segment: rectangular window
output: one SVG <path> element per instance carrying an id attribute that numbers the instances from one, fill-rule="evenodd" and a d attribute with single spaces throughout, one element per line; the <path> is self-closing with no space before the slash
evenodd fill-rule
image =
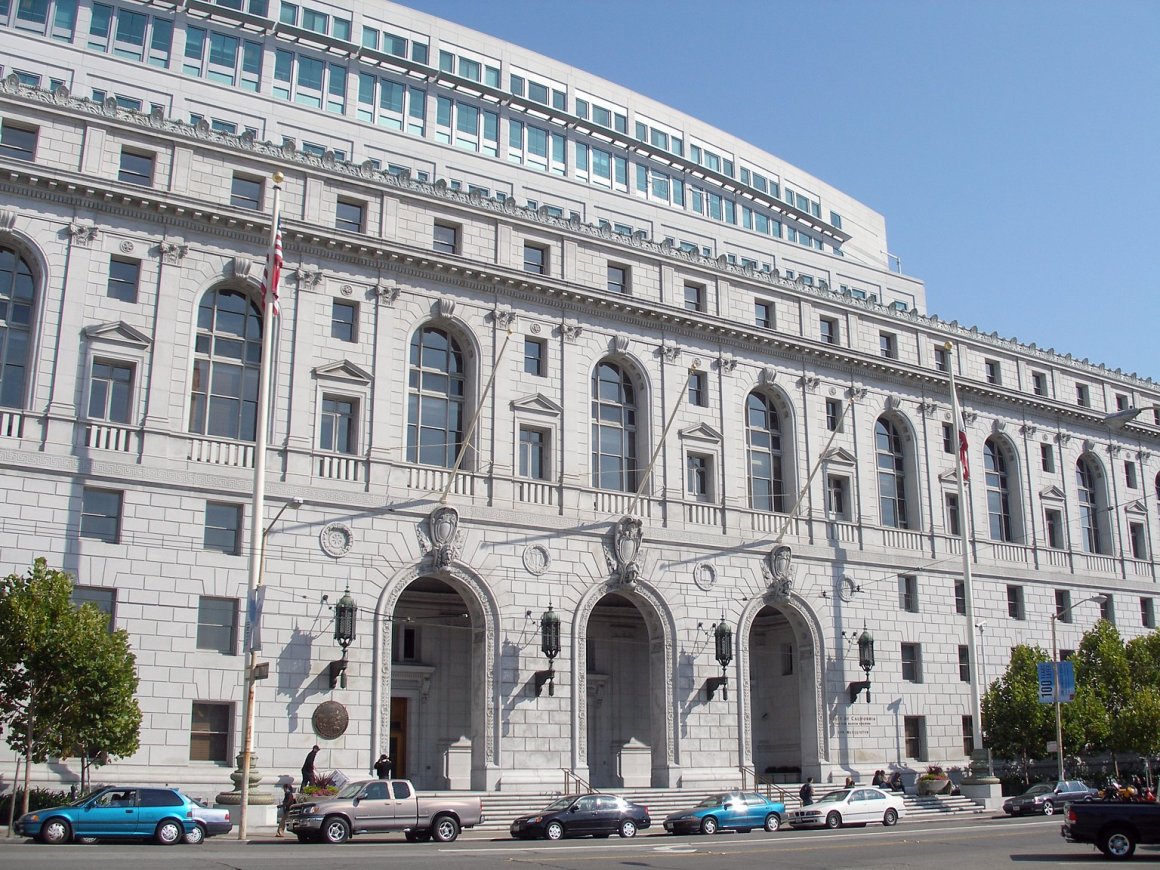
<path id="1" fill-rule="evenodd" d="M 198 620 L 196 645 L 198 649 L 215 651 L 225 655 L 237 655 L 237 624 L 238 600 L 234 598 L 199 596 Z"/>
<path id="2" fill-rule="evenodd" d="M 1022 586 L 1008 584 L 1006 589 L 1008 612 L 1010 618 L 1018 620 L 1025 620 L 1024 599 L 1024 590 Z"/>
<path id="3" fill-rule="evenodd" d="M 1105 593 L 1105 598 L 1099 603 L 1101 619 L 1115 625 L 1114 601 L 1111 595 Z"/>
<path id="4" fill-rule="evenodd" d="M 900 575 L 898 579 L 899 599 L 899 606 L 901 610 L 914 613 L 919 612 L 918 584 L 916 575 Z"/>
<path id="5" fill-rule="evenodd" d="M 357 452 L 357 423 L 358 403 L 356 399 L 332 395 L 323 395 L 320 420 L 318 448 L 323 451 L 352 455 Z"/>
<path id="6" fill-rule="evenodd" d="M 1144 523 L 1140 522 L 1129 522 L 1129 536 L 1131 544 L 1131 549 L 1133 558 L 1143 560 L 1148 558 L 1148 552 L 1146 536 L 1146 529 Z"/>
<path id="7" fill-rule="evenodd" d="M 957 615 L 966 615 L 966 599 L 965 584 L 963 580 L 956 580 L 954 584 L 955 607 Z"/>
<path id="8" fill-rule="evenodd" d="M 524 372 L 542 378 L 546 372 L 546 342 L 542 339 L 525 337 L 524 346 Z"/>
<path id="9" fill-rule="evenodd" d="M 400 626 L 396 623 L 392 636 L 392 662 L 413 662 L 418 660 L 419 641 L 417 628 L 413 626 Z"/>
<path id="10" fill-rule="evenodd" d="M 1065 548 L 1062 513 L 1059 509 L 1045 509 L 1045 520 L 1047 543 L 1049 548 L 1061 550 Z"/>
<path id="11" fill-rule="evenodd" d="M 607 267 L 607 287 L 608 291 L 614 293 L 625 294 L 629 292 L 629 279 L 630 271 L 628 267 L 619 265 L 609 264 Z"/>
<path id="12" fill-rule="evenodd" d="M 1041 467 L 1044 472 L 1054 473 L 1055 469 L 1055 464 L 1053 447 L 1051 444 L 1043 443 L 1040 445 L 1041 459 Z"/>
<path id="13" fill-rule="evenodd" d="M 832 432 L 841 431 L 842 427 L 843 411 L 843 404 L 841 400 L 828 398 L 825 401 L 826 423 L 827 430 Z"/>
<path id="14" fill-rule="evenodd" d="M 1115 399 L 1117 411 L 1123 411 L 1129 409 L 1129 397 L 1123 394 L 1116 394 Z"/>
<path id="15" fill-rule="evenodd" d="M 1032 374 L 1033 391 L 1036 396 L 1045 397 L 1048 395 L 1048 383 L 1046 373 L 1035 371 Z"/>
<path id="16" fill-rule="evenodd" d="M 103 587 L 80 585 L 74 585 L 69 600 L 77 607 L 91 605 L 108 617 L 108 629 L 111 633 L 115 628 L 116 590 Z"/>
<path id="17" fill-rule="evenodd" d="M 850 517 L 849 506 L 849 478 L 842 476 L 832 475 L 827 477 L 826 500 L 826 510 L 833 519 L 841 521 L 848 521 Z"/>
<path id="18" fill-rule="evenodd" d="M 363 233 L 365 225 L 365 204 L 349 200 L 339 199 L 336 204 L 336 228 L 354 233 Z"/>
<path id="19" fill-rule="evenodd" d="M 126 258 L 112 257 L 110 261 L 107 285 L 107 297 L 129 303 L 136 303 L 140 273 L 140 261 Z"/>
<path id="20" fill-rule="evenodd" d="M 1083 407 L 1090 407 L 1090 393 L 1088 385 L 1084 384 L 1076 384 L 1076 401 L 1078 406 Z"/>
<path id="21" fill-rule="evenodd" d="M 1071 595 L 1069 590 L 1055 590 L 1055 614 L 1058 621 L 1064 623 L 1071 623 L 1073 620 L 1071 608 Z"/>
<path id="22" fill-rule="evenodd" d="M 234 173 L 232 181 L 231 196 L 231 205 L 242 208 L 259 211 L 262 209 L 263 188 L 264 184 L 262 180 Z"/>
<path id="23" fill-rule="evenodd" d="M 706 373 L 698 371 L 696 372 L 691 372 L 688 381 L 688 403 L 693 406 L 704 407 L 708 407 L 707 384 L 707 378 Z"/>
<path id="24" fill-rule="evenodd" d="M 961 717 L 962 723 L 962 734 L 964 755 L 969 757 L 973 754 L 974 750 L 973 717 L 969 715 L 964 715 Z"/>
<path id="25" fill-rule="evenodd" d="M 34 161 L 39 128 L 15 124 L 5 119 L 0 127 L 0 156 L 27 161 Z"/>
<path id="26" fill-rule="evenodd" d="M 949 454 L 956 454 L 955 448 L 954 427 L 952 423 L 946 422 L 941 423 L 942 447 L 942 452 Z"/>
<path id="27" fill-rule="evenodd" d="M 88 415 L 90 419 L 125 424 L 130 420 L 134 368 L 133 364 L 113 361 L 94 360 L 90 380 Z"/>
<path id="28" fill-rule="evenodd" d="M 773 303 L 759 300 L 755 302 L 755 325 L 760 328 L 770 329 L 774 328 L 774 308 Z"/>
<path id="29" fill-rule="evenodd" d="M 912 643 L 902 643 L 900 649 L 902 679 L 907 682 L 922 683 L 921 654 L 920 645 Z"/>
<path id="30" fill-rule="evenodd" d="M 820 340 L 824 343 L 835 345 L 839 343 L 839 327 L 837 319 L 826 317 L 819 318 Z"/>
<path id="31" fill-rule="evenodd" d="M 523 268 L 525 272 L 543 275 L 547 274 L 548 251 L 545 247 L 525 242 L 523 252 Z"/>
<path id="32" fill-rule="evenodd" d="M 946 521 L 946 530 L 949 535 L 961 535 L 959 504 L 957 493 L 945 493 L 945 499 Z"/>
<path id="33" fill-rule="evenodd" d="M 934 346 L 934 366 L 937 371 L 944 372 L 949 372 L 950 368 L 949 353 L 944 347 Z"/>
<path id="34" fill-rule="evenodd" d="M 705 290 L 703 286 L 690 283 L 684 283 L 684 309 L 692 311 L 704 311 L 704 296 Z"/>
<path id="35" fill-rule="evenodd" d="M 232 717 L 232 705 L 224 703 L 193 702 L 189 757 L 191 761 L 207 761 L 225 765 L 230 765 L 230 725 Z"/>
<path id="36" fill-rule="evenodd" d="M 521 426 L 519 436 L 519 472 L 521 477 L 542 480 L 548 480 L 548 433 L 540 429 Z"/>
<path id="37" fill-rule="evenodd" d="M 794 674 L 794 666 L 793 643 L 783 643 L 780 645 L 781 659 L 781 672 L 783 676 L 788 676 Z"/>
<path id="38" fill-rule="evenodd" d="M 985 376 L 988 384 L 997 385 L 1002 385 L 1000 363 L 995 360 L 985 360 Z"/>
<path id="39" fill-rule="evenodd" d="M 895 334 L 882 332 L 879 337 L 880 339 L 880 353 L 882 357 L 890 359 L 898 359 L 897 340 Z"/>
<path id="40" fill-rule="evenodd" d="M 80 536 L 103 541 L 107 543 L 118 543 L 121 524 L 123 497 L 123 492 L 89 487 L 83 487 L 82 498 Z"/>
<path id="41" fill-rule="evenodd" d="M 964 645 L 958 645 L 959 678 L 961 682 L 970 682 L 969 648 Z"/>
<path id="42" fill-rule="evenodd" d="M 1141 624 L 1144 628 L 1152 629 L 1156 628 L 1153 598 L 1143 596 L 1140 600 Z"/>
<path id="43" fill-rule="evenodd" d="M 904 716 L 904 740 L 906 757 L 910 759 L 921 760 L 925 758 L 925 716 Z"/>
<path id="44" fill-rule="evenodd" d="M 358 317 L 358 304 L 334 300 L 332 306 L 331 337 L 341 341 L 352 342 L 357 341 Z"/>
<path id="45" fill-rule="evenodd" d="M 1128 489 L 1138 489 L 1137 467 L 1134 461 L 1125 461 L 1125 482 Z"/>
<path id="46" fill-rule="evenodd" d="M 454 225 L 439 223 L 435 223 L 433 227 L 433 251 L 449 254 L 457 254 L 459 250 L 459 228 Z"/>
<path id="47" fill-rule="evenodd" d="M 153 185 L 155 161 L 155 154 L 146 152 L 138 152 L 123 148 L 121 152 L 118 177 L 120 181 L 131 184 L 148 187 Z"/>
<path id="48" fill-rule="evenodd" d="M 231 555 L 240 554 L 241 544 L 242 507 L 236 504 L 216 502 L 206 502 L 203 544 L 205 549 L 214 550 Z"/>
<path id="49" fill-rule="evenodd" d="M 687 478 L 688 494 L 694 499 L 701 502 L 712 502 L 711 457 L 705 455 L 689 453 L 687 457 Z"/>

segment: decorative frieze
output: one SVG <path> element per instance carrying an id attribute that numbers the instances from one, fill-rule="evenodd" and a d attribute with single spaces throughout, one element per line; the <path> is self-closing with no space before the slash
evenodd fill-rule
<path id="1" fill-rule="evenodd" d="M 81 247 L 88 247 L 99 238 L 100 232 L 96 226 L 91 224 L 85 224 L 75 221 L 69 224 L 67 229 L 73 243 L 74 244 Z"/>

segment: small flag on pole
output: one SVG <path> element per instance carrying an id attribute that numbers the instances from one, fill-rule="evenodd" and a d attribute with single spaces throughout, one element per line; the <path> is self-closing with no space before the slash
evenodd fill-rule
<path id="1" fill-rule="evenodd" d="M 970 481 L 970 476 L 968 453 L 968 443 L 965 431 L 965 423 L 960 414 L 959 429 L 959 457 L 962 469 L 962 476 L 964 481 Z"/>
<path id="2" fill-rule="evenodd" d="M 252 591 L 248 599 L 246 626 L 246 630 L 248 638 L 247 646 L 249 651 L 260 651 L 262 647 L 262 617 L 265 600 L 266 586 L 259 586 Z"/>
<path id="3" fill-rule="evenodd" d="M 271 304 L 274 315 L 280 315 L 279 296 L 278 290 L 281 270 L 283 263 L 282 234 L 280 218 L 276 218 L 276 224 L 273 248 L 269 254 L 263 280 L 263 304 Z"/>

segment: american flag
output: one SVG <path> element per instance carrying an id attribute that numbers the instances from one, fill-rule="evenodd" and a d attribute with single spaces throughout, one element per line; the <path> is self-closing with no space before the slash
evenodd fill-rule
<path id="1" fill-rule="evenodd" d="M 970 474 L 968 456 L 968 443 L 965 428 L 965 421 L 960 414 L 959 429 L 959 457 L 962 470 L 962 477 L 964 481 L 970 481 Z"/>
<path id="2" fill-rule="evenodd" d="M 278 290 L 281 270 L 283 263 L 282 230 L 279 217 L 277 221 L 273 248 L 269 255 L 263 279 L 263 304 L 271 303 L 274 315 L 280 314 L 279 297 Z"/>

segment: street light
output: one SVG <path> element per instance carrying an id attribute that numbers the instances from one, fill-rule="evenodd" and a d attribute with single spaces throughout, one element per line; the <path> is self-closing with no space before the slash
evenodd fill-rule
<path id="1" fill-rule="evenodd" d="M 535 694 L 538 698 L 541 694 L 544 684 L 547 683 L 550 696 L 554 696 L 554 660 L 561 650 L 560 637 L 560 622 L 559 615 L 555 612 L 550 604 L 548 610 L 541 615 L 541 651 L 548 659 L 549 665 L 547 670 L 536 671 L 534 675 Z"/>
<path id="2" fill-rule="evenodd" d="M 1147 410 L 1156 410 L 1160 409 L 1160 405 L 1149 405 L 1142 407 L 1130 407 L 1105 416 L 1101 422 L 1113 428 L 1122 428 L 1128 423 L 1132 421 L 1143 412 Z"/>
<path id="3" fill-rule="evenodd" d="M 1057 780 L 1064 781 L 1064 759 L 1062 735 L 1060 689 L 1060 666 L 1056 630 L 1056 622 L 1070 613 L 1081 604 L 1094 601 L 1102 605 L 1107 602 L 1108 596 L 1102 593 L 1098 593 L 1050 614 L 1053 664 L 1053 694 L 1055 711 L 1057 746 Z"/>
<path id="4" fill-rule="evenodd" d="M 726 671 L 733 658 L 733 639 L 732 630 L 725 620 L 725 616 L 723 612 L 721 619 L 714 628 L 715 657 L 722 670 L 722 675 L 718 677 L 713 677 L 708 680 L 706 686 L 708 700 L 712 700 L 718 688 L 722 690 L 723 699 L 728 700 L 728 680 Z"/>
<path id="5" fill-rule="evenodd" d="M 330 689 L 340 687 L 345 689 L 347 685 L 346 673 L 348 664 L 347 651 L 356 636 L 356 622 L 357 608 L 348 587 L 334 607 L 334 639 L 341 646 L 342 656 L 340 660 L 331 662 L 329 667 Z"/>

